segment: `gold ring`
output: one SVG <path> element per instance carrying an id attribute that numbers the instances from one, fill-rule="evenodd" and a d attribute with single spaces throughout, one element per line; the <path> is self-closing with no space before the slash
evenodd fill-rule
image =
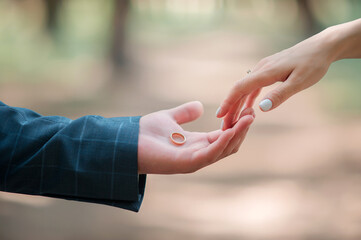
<path id="1" fill-rule="evenodd" d="M 183 145 L 186 141 L 186 137 L 182 134 L 177 132 L 173 132 L 170 136 L 171 141 L 175 144 L 178 145 Z"/>

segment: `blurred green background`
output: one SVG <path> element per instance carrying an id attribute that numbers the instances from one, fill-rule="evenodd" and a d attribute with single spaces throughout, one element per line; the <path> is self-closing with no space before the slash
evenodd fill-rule
<path id="1" fill-rule="evenodd" d="M 193 100 L 199 100 L 204 104 L 205 112 L 201 119 L 184 127 L 189 130 L 208 131 L 218 128 L 220 123 L 214 113 L 234 82 L 239 79 L 262 58 L 289 47 L 327 27 L 360 18 L 361 2 L 357 0 L 166 0 L 114 0 L 110 1 L 92 0 L 0 0 L 0 100 L 9 105 L 29 108 L 45 115 L 62 115 L 73 119 L 84 115 L 93 114 L 107 117 L 145 114 Z M 138 214 L 106 206 L 0 192 L 0 239 L 222 239 L 258 239 L 262 240 L 285 239 L 341 239 L 352 240 L 361 238 L 361 79 L 360 60 L 342 60 L 333 64 L 324 79 L 314 87 L 295 96 L 275 111 L 263 113 L 256 109 L 256 121 L 239 153 L 192 175 L 160 176 L 149 176 L 143 206 Z"/>

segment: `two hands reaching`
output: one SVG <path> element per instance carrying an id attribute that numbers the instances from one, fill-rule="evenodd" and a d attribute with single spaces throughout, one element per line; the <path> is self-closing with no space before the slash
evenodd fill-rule
<path id="1" fill-rule="evenodd" d="M 248 130 L 255 117 L 252 107 L 258 95 L 263 87 L 272 85 L 277 82 L 283 82 L 280 86 L 268 93 L 259 104 L 262 111 L 267 111 L 275 109 L 293 95 L 317 83 L 326 73 L 332 62 L 346 58 L 361 58 L 361 18 L 351 22 L 331 27 L 310 38 L 305 40 L 294 46 L 261 60 L 250 73 L 244 79 L 237 81 L 217 111 L 216 116 L 223 119 L 221 129 L 212 132 L 204 133 L 184 131 L 179 125 L 197 119 L 203 112 L 202 105 L 198 102 L 191 102 L 172 109 L 156 112 L 142 117 L 140 121 L 140 127 L 138 151 L 138 173 L 157 173 L 161 174 L 190 173 L 213 163 L 236 152 L 243 141 Z M 172 132 L 179 132 L 186 136 L 187 142 L 181 146 L 172 144 L 169 137 Z"/>

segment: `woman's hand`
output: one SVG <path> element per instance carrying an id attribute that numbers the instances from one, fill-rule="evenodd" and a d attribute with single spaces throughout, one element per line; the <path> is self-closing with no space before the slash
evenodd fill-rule
<path id="1" fill-rule="evenodd" d="M 237 118 L 241 109 L 251 107 L 263 87 L 271 85 L 277 82 L 284 82 L 267 94 L 260 103 L 260 107 L 262 111 L 268 111 L 277 107 L 293 95 L 317 83 L 326 73 L 330 65 L 335 60 L 335 52 L 333 49 L 333 37 L 330 30 L 326 30 L 290 48 L 263 59 L 257 64 L 250 74 L 247 75 L 244 79 L 237 81 L 222 104 L 217 112 L 217 117 L 224 117 L 223 129 L 229 128 Z"/>
<path id="2" fill-rule="evenodd" d="M 226 98 L 222 103 L 216 114 L 220 118 L 225 117 L 221 129 L 227 129 L 232 126 L 242 109 L 251 107 L 263 87 L 271 85 L 277 82 L 282 82 L 282 84 L 273 90 L 267 93 L 259 105 L 262 111 L 268 111 L 276 108 L 290 97 L 295 94 L 317 83 L 326 73 L 331 63 L 338 60 L 346 58 L 361 58 L 361 18 L 353 21 L 331 27 L 308 39 L 290 48 L 263 59 L 256 65 L 252 72 L 243 79 L 236 82 Z"/>
<path id="3" fill-rule="evenodd" d="M 231 128 L 225 131 L 218 130 L 206 133 L 200 132 L 191 132 L 183 130 L 180 124 L 186 123 L 195 120 L 200 117 L 203 112 L 203 108 L 201 102 L 189 102 L 178 107 L 149 114 L 140 119 L 140 126 L 138 150 L 138 173 L 143 174 L 149 173 L 162 174 L 190 173 L 202 168 L 230 155 L 237 152 L 246 135 L 249 127 L 254 119 L 254 113 L 253 109 L 245 109 L 236 124 Z M 170 137 L 172 132 L 178 132 L 183 134 L 187 140 L 183 145 L 176 145 L 171 142 Z"/>

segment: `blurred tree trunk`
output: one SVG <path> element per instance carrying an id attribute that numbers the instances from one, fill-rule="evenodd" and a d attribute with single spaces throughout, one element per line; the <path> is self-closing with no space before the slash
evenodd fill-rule
<path id="1" fill-rule="evenodd" d="M 304 30 L 304 34 L 307 36 L 313 35 L 317 33 L 320 30 L 317 19 L 315 17 L 310 6 L 311 2 L 310 0 L 297 0 L 297 3 L 299 8 L 302 24 L 303 22 Z"/>
<path id="2" fill-rule="evenodd" d="M 53 34 L 57 29 L 58 27 L 58 19 L 59 13 L 63 0 L 44 0 L 45 7 L 46 13 L 46 28 L 49 32 Z"/>
<path id="3" fill-rule="evenodd" d="M 110 54 L 111 60 L 114 66 L 117 67 L 124 65 L 125 61 L 125 53 L 124 49 L 125 37 L 127 17 L 130 5 L 130 0 L 116 0 L 114 1 L 115 5 L 114 10 L 113 25 L 113 29 L 111 41 L 111 50 L 110 48 L 111 53 Z"/>

